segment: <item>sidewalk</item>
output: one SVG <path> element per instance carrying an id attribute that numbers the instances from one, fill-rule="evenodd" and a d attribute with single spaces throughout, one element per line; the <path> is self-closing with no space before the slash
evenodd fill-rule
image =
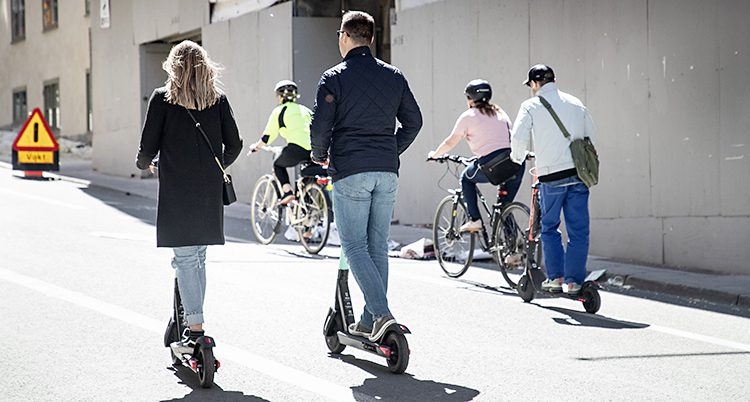
<path id="1" fill-rule="evenodd" d="M 663 267 L 655 267 L 619 262 L 596 256 L 589 256 L 588 267 L 589 271 L 607 269 L 607 286 L 613 290 L 625 292 L 635 290 L 660 293 L 686 298 L 696 303 L 705 302 L 742 309 L 750 309 L 750 275 L 729 275 L 698 273 Z M 124 192 L 151 199 L 156 199 L 158 183 L 156 179 L 123 178 L 101 174 L 92 169 L 90 160 L 85 160 L 63 154 L 61 158 L 61 171 L 54 175 L 61 179 Z M 432 234 L 430 229 L 404 225 L 392 225 L 391 230 L 391 238 L 404 246 L 422 238 L 431 239 Z M 225 208 L 226 216 L 243 220 L 250 216 L 250 206 L 241 202 L 237 202 Z M 2 154 L 0 158 L 0 172 L 10 172 L 10 155 Z"/>

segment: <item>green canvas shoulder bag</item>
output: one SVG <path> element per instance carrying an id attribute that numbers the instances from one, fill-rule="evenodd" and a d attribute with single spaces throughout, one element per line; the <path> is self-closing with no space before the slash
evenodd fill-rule
<path id="1" fill-rule="evenodd" d="M 598 154 L 594 146 L 589 137 L 583 137 L 585 138 L 572 140 L 570 144 L 571 153 L 578 176 L 585 185 L 590 188 L 598 183 L 599 169 L 599 163 Z M 570 140 L 571 136 L 565 127 L 548 101 L 541 96 L 538 96 L 541 102 L 549 112 L 566 138 Z"/>

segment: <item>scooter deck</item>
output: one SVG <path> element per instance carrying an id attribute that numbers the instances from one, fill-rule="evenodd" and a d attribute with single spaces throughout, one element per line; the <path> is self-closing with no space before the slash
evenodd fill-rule
<path id="1" fill-rule="evenodd" d="M 198 374 L 198 360 L 194 358 L 192 354 L 188 354 L 178 351 L 176 345 L 170 345 L 170 348 L 173 356 L 174 356 L 181 362 L 183 366 L 190 368 L 194 373 Z M 214 372 L 218 371 L 221 365 L 218 359 L 214 359 L 215 363 Z"/>
<path id="2" fill-rule="evenodd" d="M 375 354 L 381 357 L 388 358 L 390 357 L 391 351 L 389 347 L 376 342 L 371 341 L 367 338 L 346 333 L 341 331 L 337 331 L 337 336 L 341 344 L 349 346 Z"/>

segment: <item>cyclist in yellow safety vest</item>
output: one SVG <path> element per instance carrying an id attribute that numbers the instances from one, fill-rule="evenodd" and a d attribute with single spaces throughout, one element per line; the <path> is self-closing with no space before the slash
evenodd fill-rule
<path id="1" fill-rule="evenodd" d="M 295 199 L 287 170 L 288 167 L 293 167 L 304 161 L 310 161 L 311 146 L 310 141 L 310 127 L 312 111 L 308 108 L 295 102 L 299 97 L 296 84 L 289 80 L 282 80 L 275 85 L 275 92 L 278 98 L 279 105 L 274 108 L 270 115 L 266 126 L 259 141 L 251 145 L 249 154 L 273 142 L 279 134 L 288 142 L 273 164 L 274 174 L 282 185 L 282 194 L 281 204 L 285 205 Z"/>

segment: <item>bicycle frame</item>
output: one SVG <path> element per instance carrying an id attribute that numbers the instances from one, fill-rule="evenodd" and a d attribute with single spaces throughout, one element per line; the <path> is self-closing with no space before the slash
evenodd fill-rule
<path id="1" fill-rule="evenodd" d="M 527 262 L 528 266 L 527 269 L 537 269 L 538 265 L 536 259 L 536 253 L 540 238 L 541 227 L 540 214 L 540 184 L 536 176 L 534 176 L 534 182 L 532 185 L 532 197 L 530 211 L 529 226 L 527 238 Z"/>

